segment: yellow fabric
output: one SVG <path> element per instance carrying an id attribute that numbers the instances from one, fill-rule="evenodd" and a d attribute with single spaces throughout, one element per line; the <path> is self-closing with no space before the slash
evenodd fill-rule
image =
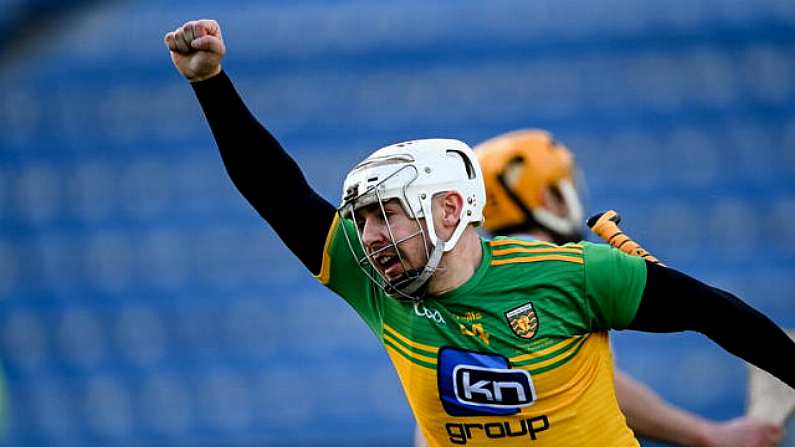
<path id="1" fill-rule="evenodd" d="M 619 409 L 615 395 L 613 364 L 607 332 L 599 332 L 565 340 L 535 354 L 547 354 L 570 344 L 570 348 L 553 357 L 542 362 L 516 367 L 530 371 L 542 369 L 572 354 L 574 346 L 579 346 L 577 353 L 567 362 L 554 369 L 531 374 L 538 400 L 515 415 L 453 417 L 446 414 L 440 402 L 438 391 L 436 369 L 407 360 L 406 355 L 387 345 L 386 349 L 397 371 L 421 430 L 430 446 L 449 446 L 453 445 L 523 447 L 622 447 L 639 446 Z M 528 355 L 510 359 L 514 361 L 529 360 Z M 518 436 L 498 436 L 509 431 Z"/>
<path id="2" fill-rule="evenodd" d="M 316 275 L 314 275 L 316 279 L 325 285 L 329 284 L 331 267 L 330 248 L 335 236 L 337 232 L 337 225 L 340 217 L 338 213 L 335 213 L 335 216 L 330 227 L 324 244 L 322 264 L 320 272 Z"/>

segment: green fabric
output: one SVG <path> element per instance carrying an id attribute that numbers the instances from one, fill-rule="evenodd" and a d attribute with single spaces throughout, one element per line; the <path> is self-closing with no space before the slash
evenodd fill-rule
<path id="1" fill-rule="evenodd" d="M 590 315 L 592 319 L 594 327 L 600 329 L 625 329 L 632 321 L 639 306 L 646 281 L 646 267 L 645 262 L 642 258 L 628 255 L 607 245 L 585 243 L 585 277 L 586 293 L 591 309 Z"/>
<path id="2" fill-rule="evenodd" d="M 502 245 L 492 248 L 487 240 L 482 240 L 483 257 L 479 267 L 468 281 L 458 288 L 439 296 L 429 296 L 419 304 L 402 302 L 388 296 L 379 288 L 373 286 L 357 264 L 342 231 L 346 228 L 360 258 L 361 252 L 352 224 L 346 220 L 344 225 L 338 225 L 328 254 L 331 261 L 331 275 L 327 286 L 340 295 L 352 306 L 379 338 L 383 340 L 384 324 L 413 341 L 437 347 L 448 346 L 482 351 L 485 346 L 509 358 L 541 349 L 573 336 L 610 329 L 623 329 L 632 321 L 642 296 L 646 274 L 644 260 L 632 257 L 606 245 L 585 242 L 558 247 L 550 244 L 529 245 L 513 242 L 516 238 L 496 238 Z M 531 302 L 539 326 L 531 338 L 521 338 L 511 327 L 507 313 Z M 507 250 L 519 253 L 493 255 Z M 493 262 L 508 262 L 504 265 L 492 265 Z"/>
<path id="3" fill-rule="evenodd" d="M 383 292 L 374 286 L 355 261 L 363 256 L 353 224 L 350 220 L 339 219 L 335 229 L 330 230 L 334 233 L 327 255 L 331 259 L 329 288 L 342 297 L 351 305 L 374 333 L 380 338 L 382 330 L 382 302 L 384 298 Z M 356 260 L 352 255 L 351 246 L 356 252 Z"/>

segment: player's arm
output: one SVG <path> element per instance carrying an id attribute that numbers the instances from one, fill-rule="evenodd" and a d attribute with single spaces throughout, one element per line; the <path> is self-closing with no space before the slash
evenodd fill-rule
<path id="1" fill-rule="evenodd" d="M 730 293 L 707 285 L 683 273 L 646 261 L 646 282 L 638 308 L 628 328 L 650 332 L 674 332 L 692 330 L 706 335 L 729 352 L 770 373 L 795 389 L 795 343 L 771 320 Z"/>
<path id="2" fill-rule="evenodd" d="M 746 417 L 737 418 L 726 422 L 716 422 L 705 419 L 669 404 L 659 397 L 648 387 L 629 376 L 617 370 L 615 378 L 616 392 L 620 407 L 627 418 L 627 423 L 634 431 L 642 436 L 686 446 L 727 447 L 771 447 L 777 445 L 783 434 L 781 428 L 776 424 L 759 421 Z M 627 254 L 639 257 L 649 262 L 663 266 L 656 258 L 625 234 L 618 225 L 622 219 L 617 212 L 611 210 L 591 217 L 586 224 L 607 243 Z"/>
<path id="3" fill-rule="evenodd" d="M 649 388 L 631 377 L 617 370 L 615 378 L 616 391 L 620 407 L 625 415 L 629 426 L 641 436 L 679 445 L 697 447 L 775 447 L 780 441 L 783 432 L 777 425 L 745 418 L 739 418 L 724 422 L 713 422 L 668 404 Z"/>
<path id="4" fill-rule="evenodd" d="M 294 252 L 310 271 L 318 274 L 322 261 L 322 254 L 326 236 L 335 214 L 335 208 L 312 189 L 298 166 L 277 141 L 256 119 L 247 108 L 228 77 L 221 68 L 221 61 L 226 51 L 219 26 L 214 20 L 198 20 L 189 22 L 165 36 L 165 42 L 171 53 L 172 61 L 179 72 L 190 81 L 209 124 L 230 178 L 241 193 L 264 219 L 268 221 L 289 249 Z"/>

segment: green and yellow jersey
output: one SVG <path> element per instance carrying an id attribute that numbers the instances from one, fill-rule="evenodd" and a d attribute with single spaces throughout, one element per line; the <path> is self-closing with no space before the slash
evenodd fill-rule
<path id="1" fill-rule="evenodd" d="M 356 263 L 343 231 L 356 240 L 350 222 L 335 219 L 327 239 L 319 280 L 342 297 L 358 312 L 382 343 L 394 365 L 422 433 L 431 446 L 467 445 L 534 446 L 638 446 L 619 409 L 614 390 L 613 363 L 606 330 L 626 328 L 635 316 L 645 284 L 646 274 L 644 261 L 602 244 L 580 243 L 561 246 L 509 237 L 482 241 L 483 257 L 479 268 L 465 284 L 442 295 L 430 297 L 419 303 L 403 302 L 390 297 L 372 283 Z"/>

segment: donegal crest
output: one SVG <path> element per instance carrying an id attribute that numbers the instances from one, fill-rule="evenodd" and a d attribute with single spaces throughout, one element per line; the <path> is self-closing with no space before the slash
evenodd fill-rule
<path id="1" fill-rule="evenodd" d="M 513 332 L 518 336 L 527 339 L 532 338 L 536 333 L 539 325 L 537 316 L 531 302 L 525 304 L 509 311 L 505 313 L 509 325 Z"/>

